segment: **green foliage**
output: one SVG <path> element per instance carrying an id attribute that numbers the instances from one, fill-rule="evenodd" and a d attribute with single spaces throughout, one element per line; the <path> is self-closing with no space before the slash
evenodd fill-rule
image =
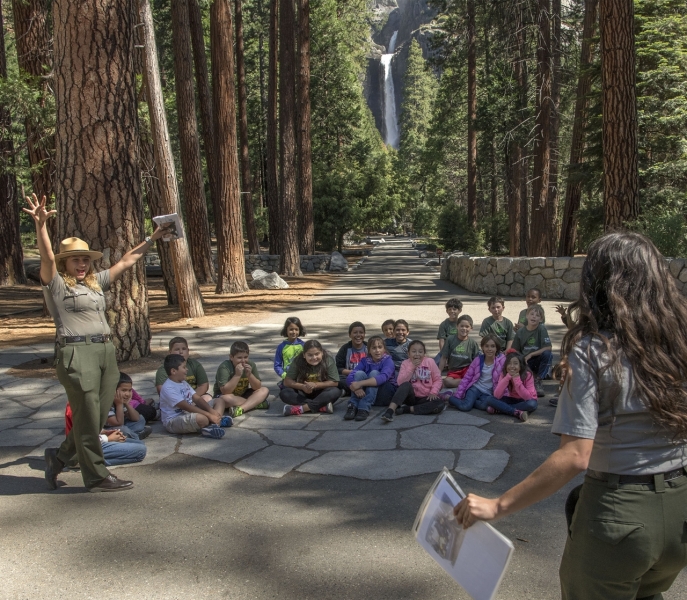
<path id="1" fill-rule="evenodd" d="M 629 224 L 630 228 L 644 234 L 652 240 L 664 256 L 673 257 L 682 257 L 687 256 L 687 224 L 684 207 L 669 208 L 657 206 L 646 210 L 636 222 Z"/>
<path id="2" fill-rule="evenodd" d="M 481 253 L 484 247 L 484 231 L 479 229 L 475 230 L 470 227 L 466 210 L 463 206 L 450 205 L 446 205 L 441 211 L 438 217 L 438 234 L 444 246 L 448 251 L 452 250 L 470 253 Z"/>

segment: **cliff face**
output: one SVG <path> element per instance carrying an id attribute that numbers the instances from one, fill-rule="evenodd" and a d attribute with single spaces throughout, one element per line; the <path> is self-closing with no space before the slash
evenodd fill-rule
<path id="1" fill-rule="evenodd" d="M 430 42 L 433 32 L 431 24 L 437 13 L 429 7 L 426 0 L 375 0 L 373 5 L 372 40 L 364 86 L 366 99 L 374 117 L 378 129 L 384 137 L 384 85 L 383 68 L 380 61 L 381 55 L 386 52 L 393 34 L 398 31 L 395 52 L 391 65 L 395 88 L 396 114 L 400 117 L 403 94 L 403 82 L 406 69 L 410 40 L 416 39 L 422 49 L 425 59 L 429 58 L 432 52 Z"/>

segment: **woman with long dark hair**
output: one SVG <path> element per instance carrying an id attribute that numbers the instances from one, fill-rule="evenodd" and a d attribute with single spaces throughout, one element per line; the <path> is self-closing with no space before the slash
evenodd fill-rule
<path id="1" fill-rule="evenodd" d="M 581 471 L 587 470 L 583 485 L 568 500 L 572 519 L 559 573 L 563 600 L 609 600 L 660 599 L 687 562 L 687 299 L 679 294 L 663 257 L 648 239 L 635 233 L 610 233 L 596 240 L 590 247 L 583 267 L 579 300 L 573 305 L 575 321 L 563 340 L 562 355 L 568 360 L 567 378 L 562 391 L 551 431 L 561 436 L 560 448 L 526 479 L 495 500 L 469 495 L 454 510 L 458 522 L 467 527 L 477 520 L 493 520 L 509 515 L 553 494 Z"/>

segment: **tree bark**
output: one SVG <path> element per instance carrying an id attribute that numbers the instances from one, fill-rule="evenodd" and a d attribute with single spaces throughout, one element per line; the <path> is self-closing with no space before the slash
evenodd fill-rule
<path id="1" fill-rule="evenodd" d="M 213 88 L 213 99 L 217 148 L 219 195 L 218 201 L 219 209 L 216 222 L 218 249 L 218 273 L 216 293 L 220 294 L 235 293 L 242 293 L 248 290 L 245 275 L 245 263 L 241 213 L 237 148 L 234 65 L 233 54 L 233 29 L 231 8 L 228 0 L 214 0 L 211 6 L 211 56 Z"/>
<path id="2" fill-rule="evenodd" d="M 144 58 L 143 62 L 148 106 L 154 150 L 155 173 L 160 195 L 160 206 L 154 207 L 152 203 L 157 196 L 151 195 L 151 215 L 180 212 L 176 174 L 166 115 L 159 70 L 152 11 L 150 0 L 139 0 L 139 10 L 143 40 Z M 165 274 L 165 254 L 170 254 L 174 275 L 173 279 L 182 318 L 196 318 L 204 316 L 202 297 L 193 269 L 186 236 L 181 239 L 169 242 L 158 241 L 158 249 Z M 170 294 L 168 286 L 168 300 Z"/>
<path id="3" fill-rule="evenodd" d="M 310 83 L 310 7 L 309 0 L 297 0 L 298 26 L 298 83 L 297 87 L 298 95 L 297 125 L 298 167 L 298 231 L 299 253 L 305 255 L 312 255 L 315 251 L 313 214 L 312 181 L 311 124 Z"/>
<path id="4" fill-rule="evenodd" d="M 556 242 L 558 238 L 558 223 L 559 185 L 558 181 L 559 171 L 559 142 L 560 116 L 559 112 L 561 95 L 561 0 L 552 0 L 552 33 L 551 46 L 552 64 L 551 97 L 550 142 L 550 169 L 548 199 L 548 211 L 547 216 L 551 232 L 553 236 L 547 248 L 552 255 L 556 250 Z"/>
<path id="5" fill-rule="evenodd" d="M 176 98 L 183 185 L 189 243 L 194 270 L 199 283 L 214 283 L 214 267 L 212 259 L 209 224 L 207 212 L 195 107 L 195 95 L 193 81 L 192 58 L 188 4 L 188 0 L 171 0 L 172 32 L 173 42 Z"/>
<path id="6" fill-rule="evenodd" d="M 639 214 L 636 86 L 634 40 L 634 5 L 632 0 L 600 0 L 599 5 L 602 76 L 603 146 L 604 192 L 605 216 L 604 223 L 605 232 L 620 228 L 627 222 L 636 219 Z"/>
<path id="7" fill-rule="evenodd" d="M 522 150 L 518 142 L 515 140 L 510 144 L 507 158 L 508 162 L 509 182 L 510 186 L 508 200 L 509 228 L 509 252 L 510 256 L 521 256 L 520 241 L 521 186 L 520 183 Z"/>
<path id="8" fill-rule="evenodd" d="M 550 0 L 539 0 L 538 9 L 537 79 L 536 102 L 537 111 L 532 209 L 529 252 L 530 256 L 551 256 L 555 238 L 552 231 L 553 214 L 550 213 L 549 199 L 551 115 L 552 108 L 551 95 L 551 54 Z"/>
<path id="9" fill-rule="evenodd" d="M 244 56 L 242 5 L 242 0 L 235 0 L 236 51 L 236 66 L 238 82 L 238 96 L 240 152 L 241 172 L 241 182 L 244 217 L 250 254 L 260 254 L 253 203 L 248 131 L 246 78 Z"/>
<path id="10" fill-rule="evenodd" d="M 53 3 L 56 108 L 56 167 L 55 185 L 59 238 L 77 236 L 88 242 L 91 248 L 105 254 L 96 267 L 107 270 L 144 237 L 134 72 L 134 29 L 136 9 L 134 0 L 61 0 Z M 110 287 L 108 314 L 118 360 L 136 359 L 149 353 L 150 333 L 148 315 L 147 288 L 143 261 L 139 261 Z"/>
<path id="11" fill-rule="evenodd" d="M 201 12 L 198 0 L 188 0 L 189 19 L 195 71 L 195 75 L 203 137 L 203 143 L 214 218 L 215 222 L 217 218 L 217 198 L 219 194 L 217 178 L 216 147 L 213 116 L 212 98 L 210 89 L 204 33 Z"/>
<path id="12" fill-rule="evenodd" d="M 581 51 L 574 118 L 571 140 L 569 167 L 571 173 L 578 169 L 584 161 L 584 150 L 585 144 L 584 133 L 587 119 L 588 99 L 592 82 L 589 70 L 592 61 L 593 41 L 598 9 L 598 0 L 586 0 L 585 5 Z M 573 177 L 569 175 L 567 180 L 561 232 L 558 250 L 558 256 L 573 256 L 575 251 L 575 243 L 577 235 L 578 212 L 581 204 L 582 188 L 582 182 L 578 177 Z"/>
<path id="13" fill-rule="evenodd" d="M 476 117 L 477 107 L 476 78 L 476 47 L 475 0 L 467 0 L 467 45 L 468 49 L 467 66 L 468 95 L 467 102 L 468 131 L 467 184 L 467 203 L 468 221 L 471 228 L 475 229 L 477 225 L 477 163 Z"/>
<path id="14" fill-rule="evenodd" d="M 16 178 L 13 171 L 14 155 L 14 148 L 11 136 L 11 117 L 7 107 L 0 105 L 0 286 L 27 283 L 23 265 L 23 253 L 19 225 L 19 211 Z M 2 10 L 2 5 L 0 1 L 0 79 L 7 80 L 7 67 Z"/>
<path id="15" fill-rule="evenodd" d="M 278 77 L 278 24 L 279 0 L 270 0 L 270 17 L 268 51 L 269 51 L 268 70 L 267 130 L 266 149 L 266 171 L 269 243 L 269 252 L 273 255 L 281 253 L 279 212 L 278 139 L 278 91 L 277 87 Z"/>
<path id="16" fill-rule="evenodd" d="M 296 108 L 295 31 L 294 26 L 295 20 L 293 0 L 280 0 L 280 38 L 279 42 L 280 70 L 279 74 L 280 116 L 279 126 L 280 134 L 281 165 L 279 216 L 281 224 L 280 273 L 287 276 L 301 276 L 298 242 L 298 228 L 296 191 L 297 177 L 295 128 L 296 124 Z"/>
<path id="17" fill-rule="evenodd" d="M 529 8 L 527 2 L 521 2 L 516 14 L 517 22 L 517 41 L 519 58 L 517 77 L 520 99 L 519 107 L 523 120 L 528 116 L 528 97 L 529 91 L 528 84 L 529 80 L 527 62 L 528 55 L 527 40 L 527 31 Z M 529 159 L 521 138 L 518 144 L 517 160 L 519 167 L 518 177 L 520 198 L 520 234 L 519 255 L 524 256 L 528 255 L 530 225 L 529 227 L 529 207 L 530 203 L 528 191 L 529 169 Z"/>

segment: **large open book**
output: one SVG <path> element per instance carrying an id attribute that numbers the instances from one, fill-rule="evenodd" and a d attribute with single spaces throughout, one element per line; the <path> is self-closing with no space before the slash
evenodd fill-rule
<path id="1" fill-rule="evenodd" d="M 183 227 L 180 219 L 178 213 L 172 213 L 174 214 L 162 215 L 153 217 L 153 221 L 160 226 L 164 226 L 166 224 L 172 224 L 167 227 L 167 231 L 163 237 L 162 236 L 163 241 L 167 242 L 179 239 L 183 237 Z"/>
<path id="2" fill-rule="evenodd" d="M 448 574 L 475 600 L 492 600 L 496 594 L 514 550 L 512 542 L 487 523 L 478 522 L 466 529 L 457 523 L 453 514 L 453 508 L 466 496 L 445 467 L 428 492 L 418 512 L 413 528 L 417 541 Z"/>

